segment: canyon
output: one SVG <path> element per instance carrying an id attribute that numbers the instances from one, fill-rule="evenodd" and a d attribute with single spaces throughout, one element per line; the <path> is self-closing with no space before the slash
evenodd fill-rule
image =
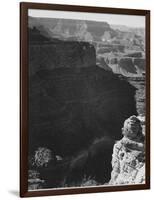
<path id="1" fill-rule="evenodd" d="M 106 65 L 102 65 L 102 60 L 104 59 L 109 70 L 111 70 L 115 73 L 124 75 L 125 76 L 142 76 L 145 72 L 145 44 L 144 40 L 145 36 L 144 29 L 142 28 L 133 28 L 125 26 L 119 26 L 111 25 L 105 21 L 103 22 L 84 20 L 47 18 L 43 18 L 29 17 L 29 27 L 31 30 L 36 29 L 41 33 L 42 37 L 50 38 L 51 41 L 53 37 L 55 41 L 59 39 L 63 41 L 86 42 L 90 44 L 95 48 L 96 52 L 96 58 L 97 62 L 102 68 Z M 106 66 L 104 69 L 106 70 Z"/>
<path id="2" fill-rule="evenodd" d="M 102 61 L 102 67 L 96 64 L 96 52 L 95 48 L 91 43 L 76 41 L 65 41 L 55 38 L 49 38 L 42 35 L 40 31 L 36 29 L 29 29 L 29 120 L 29 151 L 30 163 L 29 165 L 30 175 L 40 173 L 40 177 L 42 177 L 45 183 L 41 182 L 41 188 L 55 187 L 66 186 L 72 186 L 81 183 L 83 178 L 91 175 L 99 184 L 103 184 L 110 180 L 111 170 L 111 161 L 114 141 L 121 138 L 121 128 L 125 119 L 132 115 L 137 115 L 135 98 L 136 88 L 130 84 L 127 80 L 121 79 L 110 70 L 104 70 L 106 63 Z M 56 155 L 62 159 L 54 164 L 42 168 L 32 164 L 34 153 L 39 148 L 43 148 L 52 149 Z M 76 176 L 73 174 L 80 174 L 80 176 Z M 33 169 L 36 173 L 31 173 Z M 39 179 L 34 178 L 34 182 Z M 33 184 L 29 184 L 31 189 Z M 102 175 L 104 172 L 106 176 Z"/>

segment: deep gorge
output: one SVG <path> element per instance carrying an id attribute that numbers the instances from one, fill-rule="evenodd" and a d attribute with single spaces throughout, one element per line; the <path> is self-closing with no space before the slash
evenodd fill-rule
<path id="1" fill-rule="evenodd" d="M 130 116 L 137 114 L 135 96 L 136 88 L 124 79 L 121 79 L 111 71 L 107 71 L 96 65 L 96 55 L 95 48 L 87 42 L 71 42 L 63 41 L 52 38 L 52 39 L 40 42 L 30 40 L 29 51 L 29 118 L 29 155 L 33 155 L 34 151 L 39 147 L 43 147 L 53 149 L 56 155 L 60 155 L 63 159 L 63 161 L 68 160 L 67 164 L 70 174 L 66 176 L 63 163 L 61 165 L 57 164 L 56 172 L 60 177 L 55 177 L 55 181 L 58 187 L 63 179 L 67 177 L 70 181 L 66 181 L 68 185 L 71 181 L 72 185 L 77 180 L 72 180 L 74 170 L 80 174 L 82 179 L 84 175 L 92 174 L 100 183 L 104 183 L 111 177 L 107 177 L 103 181 L 103 177 L 98 175 L 103 171 L 109 176 L 111 170 L 110 165 L 112 150 L 114 141 L 121 138 L 121 130 L 124 120 Z M 105 146 L 106 136 L 110 142 L 108 148 Z M 54 174 L 52 168 L 48 168 L 50 174 Z M 51 187 L 51 181 L 44 187 Z M 40 173 L 46 174 L 45 168 Z M 74 159 L 79 157 L 80 159 L 75 162 Z M 79 173 L 84 170 L 84 174 Z M 94 143 L 97 138 L 98 142 Z M 102 159 L 102 165 L 100 162 Z"/>

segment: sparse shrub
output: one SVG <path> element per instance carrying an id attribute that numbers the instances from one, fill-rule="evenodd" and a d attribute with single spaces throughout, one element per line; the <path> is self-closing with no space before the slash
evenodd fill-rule
<path id="1" fill-rule="evenodd" d="M 52 151 L 49 149 L 43 147 L 39 147 L 35 152 L 34 157 L 34 162 L 37 167 L 44 167 L 44 166 L 46 167 L 51 161 L 55 161 L 55 159 L 56 159 L 54 154 L 53 151 Z"/>

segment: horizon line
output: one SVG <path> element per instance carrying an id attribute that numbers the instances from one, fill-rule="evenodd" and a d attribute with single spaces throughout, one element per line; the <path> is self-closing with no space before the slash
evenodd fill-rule
<path id="1" fill-rule="evenodd" d="M 145 28 L 145 16 L 128 15 L 116 14 L 95 13 L 81 13 L 69 11 L 65 11 L 47 10 L 29 9 L 28 10 L 28 16 L 38 18 L 46 18 L 51 19 L 49 18 L 58 19 L 64 19 L 88 21 L 106 22 L 111 25 L 119 25 L 132 28 Z M 127 21 L 127 25 L 126 23 Z"/>

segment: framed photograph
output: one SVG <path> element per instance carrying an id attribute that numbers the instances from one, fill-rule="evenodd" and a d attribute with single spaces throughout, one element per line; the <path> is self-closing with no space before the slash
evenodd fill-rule
<path id="1" fill-rule="evenodd" d="M 35 3 L 23 3 L 20 6 L 20 94 L 20 108 L 21 112 L 20 123 L 20 197 L 69 194 L 135 190 L 150 189 L 150 10 L 143 10 L 79 6 Z"/>

